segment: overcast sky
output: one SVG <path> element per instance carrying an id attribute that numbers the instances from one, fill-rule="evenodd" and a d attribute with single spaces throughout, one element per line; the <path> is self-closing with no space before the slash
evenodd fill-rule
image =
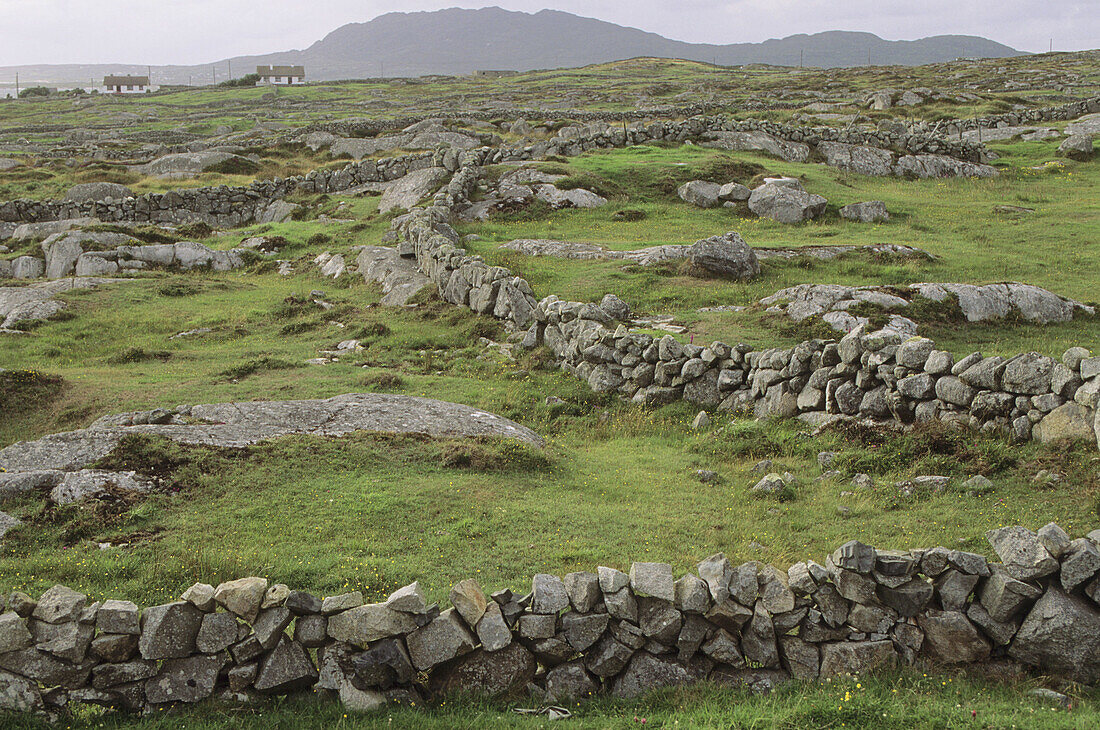
<path id="1" fill-rule="evenodd" d="M 1100 0 L 508 0 L 474 3 L 421 0 L 324 0 L 317 2 L 289 0 L 0 0 L 0 65 L 64 63 L 198 64 L 234 56 L 304 48 L 346 22 L 364 22 L 386 12 L 494 5 L 529 12 L 552 8 L 626 25 L 689 42 L 726 43 L 749 42 L 828 30 L 857 30 L 873 32 L 888 40 L 909 40 L 936 34 L 981 35 L 1024 51 L 1046 51 L 1051 38 L 1056 50 L 1076 50 L 1100 47 Z"/>

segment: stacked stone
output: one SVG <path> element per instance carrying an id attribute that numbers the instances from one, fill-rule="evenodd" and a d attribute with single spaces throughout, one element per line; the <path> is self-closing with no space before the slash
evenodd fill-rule
<path id="1" fill-rule="evenodd" d="M 359 591 L 322 599 L 257 577 L 189 588 L 179 601 L 144 609 L 125 601 L 87 602 L 87 596 L 58 585 L 36 600 L 14 592 L 0 616 L 0 709 L 59 713 L 69 703 L 93 703 L 133 712 L 214 698 L 239 703 L 314 688 L 334 693 L 351 710 L 370 710 L 394 701 L 420 704 L 428 697 L 463 691 L 499 696 L 531 693 L 553 703 L 605 694 L 631 698 L 655 688 L 707 679 L 725 685 L 767 689 L 790 678 L 808 681 L 924 660 L 962 666 L 1000 657 L 1089 684 L 1100 681 L 1100 530 L 1073 540 L 1053 522 L 1034 533 L 1022 527 L 995 528 L 986 535 L 1000 562 L 990 563 L 984 556 L 941 547 L 908 551 L 878 550 L 853 540 L 819 563 L 807 560 L 782 571 L 757 561 L 735 566 L 722 554 L 711 556 L 678 580 L 667 563 L 638 562 L 627 573 L 608 567 L 563 576 L 537 574 L 522 598 L 505 589 L 487 596 L 475 579 L 464 580 L 451 588 L 449 609 L 428 604 L 418 582 L 406 586 L 379 603 L 367 604 Z"/>
<path id="2" fill-rule="evenodd" d="M 790 347 L 756 351 L 744 344 L 685 345 L 669 335 L 658 339 L 614 322 L 619 313 L 596 304 L 564 301 L 552 295 L 536 303 L 529 283 L 501 267 L 492 267 L 457 246 L 459 237 L 447 223 L 454 209 L 435 206 L 411 212 L 393 222 L 400 254 L 414 257 L 423 273 L 435 283 L 444 300 L 506 321 L 514 329 L 525 332 L 524 346 L 547 345 L 564 370 L 585 381 L 598 393 L 617 393 L 642 405 L 661 405 L 683 399 L 708 408 L 770 416 L 814 418 L 830 414 L 909 424 L 938 420 L 1026 440 L 1054 441 L 1065 438 L 1100 442 L 1100 359 L 1079 346 L 1066 351 L 1061 362 L 1033 352 L 1006 358 L 975 353 L 956 362 L 952 353 L 935 349 L 935 342 L 924 337 L 906 338 L 890 329 L 871 333 L 863 324 L 838 341 L 811 340 Z"/>
<path id="3" fill-rule="evenodd" d="M 81 236 L 93 237 L 114 236 L 137 243 L 135 239 L 119 234 L 60 233 L 49 237 L 41 244 L 46 258 L 24 256 L 7 267 L 0 264 L 0 278 L 32 279 L 44 276 L 51 279 L 73 276 L 108 276 L 122 272 L 158 268 L 177 268 L 185 270 L 204 268 L 216 271 L 228 271 L 246 266 L 245 249 L 215 250 L 196 242 L 184 241 L 173 244 L 120 245 L 113 250 L 82 250 Z"/>
<path id="4" fill-rule="evenodd" d="M 371 182 L 392 181 L 421 168 L 442 167 L 454 172 L 467 165 L 482 165 L 513 161 L 542 159 L 554 155 L 576 156 L 592 150 L 628 146 L 663 140 L 681 142 L 697 139 L 708 132 L 731 131 L 762 131 L 786 141 L 816 145 L 827 142 L 875 148 L 893 148 L 914 157 L 936 156 L 971 162 L 980 162 L 984 148 L 976 143 L 949 140 L 929 133 L 911 134 L 879 130 L 869 131 L 823 127 L 801 127 L 762 120 L 744 120 L 696 115 L 682 121 L 635 121 L 628 125 L 613 125 L 596 120 L 585 125 L 562 127 L 553 138 L 529 145 L 517 144 L 463 151 L 448 148 L 425 153 L 349 163 L 339 170 L 315 170 L 304 175 L 256 182 L 244 187 L 215 186 L 153 193 L 127 199 L 86 202 L 15 200 L 0 205 L 0 222 L 39 222 L 92 216 L 106 222 L 127 221 L 182 224 L 200 220 L 216 227 L 236 227 L 257 221 L 272 203 L 294 193 L 333 193 Z"/>
<path id="5" fill-rule="evenodd" d="M 999 115 L 966 119 L 956 119 L 935 123 L 947 134 L 959 134 L 963 131 L 994 128 L 1002 126 L 1019 126 L 1054 121 L 1063 121 L 1075 119 L 1085 115 L 1100 112 L 1100 96 L 1045 108 L 1015 111 Z M 918 132 L 928 132 L 929 122 L 921 122 L 910 126 L 912 130 Z"/>
<path id="6" fill-rule="evenodd" d="M 443 221 L 450 217 L 450 208 L 433 207 L 416 210 L 395 220 L 394 225 L 399 237 L 399 254 L 415 257 L 421 271 L 436 284 L 442 298 L 450 303 L 468 307 L 473 311 L 506 320 L 521 330 L 527 330 L 545 318 L 529 285 L 524 279 L 512 276 L 508 269 L 488 265 L 477 256 L 467 256 L 465 250 L 457 247 L 458 235 Z"/>
<path id="7" fill-rule="evenodd" d="M 272 204 L 296 192 L 311 193 L 332 193 L 352 188 L 366 183 L 391 181 L 417 170 L 435 166 L 446 166 L 452 170 L 457 169 L 458 161 L 455 153 L 442 151 L 350 163 L 339 170 L 315 170 L 303 175 L 255 182 L 243 187 L 214 186 L 169 191 L 116 200 L 77 202 L 59 200 L 45 201 L 18 199 L 0 204 L 0 222 L 38 222 L 90 217 L 106 222 L 126 221 L 181 224 L 199 221 L 223 228 L 236 227 L 258 221 Z"/>

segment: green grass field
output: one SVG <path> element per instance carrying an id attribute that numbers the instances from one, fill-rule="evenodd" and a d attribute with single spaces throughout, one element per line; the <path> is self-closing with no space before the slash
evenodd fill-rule
<path id="1" fill-rule="evenodd" d="M 83 426 L 106 414 L 195 403 L 327 397 L 360 390 L 394 392 L 465 403 L 515 419 L 547 437 L 545 451 L 496 440 L 462 441 L 366 433 L 341 438 L 287 437 L 237 452 L 134 439 L 109 458 L 111 468 L 153 469 L 165 490 L 145 500 L 53 509 L 30 497 L 3 507 L 25 521 L 0 542 L 0 589 L 39 594 L 54 583 L 146 605 L 171 600 L 191 584 L 257 575 L 326 596 L 360 589 L 373 601 L 418 578 L 432 600 L 445 601 L 451 584 L 475 576 L 484 588 L 525 590 L 534 572 L 564 573 L 641 560 L 671 563 L 678 575 L 715 552 L 780 565 L 823 555 L 851 538 L 889 549 L 941 545 L 989 554 L 985 530 L 1014 523 L 1036 529 L 1054 520 L 1075 538 L 1098 526 L 1100 460 L 1094 448 L 1010 444 L 1001 438 L 928 427 L 904 435 L 843 427 L 817 435 L 800 422 L 752 421 L 718 413 L 702 432 L 689 428 L 697 409 L 681 403 L 651 411 L 599 394 L 555 367 L 544 349 L 509 356 L 486 344 L 508 339 L 499 323 L 428 297 L 409 309 L 382 308 L 380 289 L 353 274 L 337 281 L 322 278 L 311 261 L 324 250 L 355 258 L 354 246 L 378 243 L 393 217 L 378 215 L 376 197 L 312 196 L 306 219 L 190 238 L 224 250 L 253 235 L 281 236 L 296 273 L 283 278 L 269 260 L 229 274 L 148 272 L 100 288 L 65 293 L 68 309 L 23 335 L 0 339 L 0 394 L 0 446 Z M 1100 299 L 1100 216 L 1097 165 L 1056 158 L 1057 141 L 993 143 L 1002 175 L 994 180 L 907 180 L 863 177 L 827 167 L 692 147 L 646 146 L 594 153 L 545 165 L 610 198 L 595 210 L 529 211 L 456 227 L 478 237 L 467 249 L 528 279 L 538 294 L 592 302 L 613 291 L 643 314 L 670 315 L 688 330 L 681 339 L 777 346 L 827 334 L 818 323 L 797 326 L 752 306 L 746 312 L 699 313 L 701 306 L 752 304 L 779 289 L 799 283 L 882 284 L 1023 281 L 1093 305 Z M 663 691 L 634 704 L 602 700 L 578 708 L 568 726 L 761 728 L 1083 728 L 1097 726 L 1097 692 L 1031 677 L 1004 682 L 942 670 L 905 672 L 812 685 L 791 684 L 766 697 L 707 686 Z M 666 100 L 688 91 L 721 107 L 784 88 L 811 89 L 838 79 L 854 90 L 931 83 L 944 68 L 819 70 L 723 69 L 680 62 L 633 61 L 580 70 L 534 72 L 510 80 L 444 79 L 334 83 L 280 91 L 282 122 L 299 127 L 319 119 L 376 113 L 369 104 L 391 94 L 389 112 L 445 108 L 461 95 L 472 108 L 509 90 L 517 107 L 574 88 L 581 109 L 625 109 L 638 92 Z M 732 230 L 756 247 L 899 243 L 929 250 L 935 260 L 876 260 L 857 253 L 829 261 L 766 262 L 760 277 L 748 283 L 697 277 L 684 266 L 638 267 L 517 255 L 498 246 L 517 237 L 593 242 L 618 250 L 698 240 Z M 138 719 L 80 711 L 69 725 L 78 728 L 544 727 L 546 720 L 516 716 L 511 705 L 468 700 L 355 717 L 320 699 L 292 699 L 245 710 L 210 707 Z M 185 118 L 193 132 L 208 134 L 221 123 L 245 131 L 264 91 L 195 89 L 135 99 L 99 99 L 83 110 L 66 101 L 0 103 L 0 142 L 40 125 L 110 127 L 124 110 L 141 113 L 127 131 L 175 128 Z M 794 175 L 831 202 L 823 219 L 794 227 L 757 219 L 744 210 L 700 210 L 678 200 L 675 186 L 693 178 L 746 182 L 761 172 Z M 1045 327 L 1016 321 L 966 324 L 942 312 L 926 312 L 920 330 L 956 354 L 1038 351 L 1059 357 L 1070 346 L 1100 347 L 1100 316 Z M 0 176 L 0 202 L 16 196 L 53 197 L 78 180 L 116 179 L 142 192 L 176 187 L 104 166 L 76 171 L 38 161 Z M 344 162 L 283 146 L 261 152 L 260 176 L 289 174 Z M 928 118 L 1001 112 L 1017 100 L 992 90 L 968 106 L 936 104 L 912 112 Z M 780 498 L 762 498 L 749 491 L 765 458 L 800 481 Z M 879 226 L 843 221 L 838 207 L 862 200 L 884 200 L 893 220 Z M 929 473 L 953 478 L 946 491 L 902 496 L 894 483 Z M 1074 699 L 1068 711 L 1026 694 L 1036 685 L 1061 687 Z M 353 337 L 365 346 L 323 366 L 304 362 Z M 1013 73 L 1069 62 L 1057 55 L 1005 61 Z M 817 453 L 835 450 L 841 477 L 821 481 Z M 993 63 L 967 66 L 960 82 L 994 83 Z M 959 486 L 974 473 L 990 477 L 996 488 L 975 496 Z M 1086 85 L 1100 83 L 1094 58 L 1074 61 Z M 210 174 L 192 184 L 243 184 L 252 176 Z M 3 728 L 45 728 L 28 718 L 0 718 Z M 1034 483 L 1040 469 L 1065 475 L 1056 485 Z M 876 486 L 858 490 L 849 481 L 857 473 L 871 474 Z M 36 243 L 14 244 L 5 257 L 35 252 Z M 645 216 L 631 223 L 612 218 L 627 208 Z M 718 472 L 716 484 L 698 481 L 700 468 Z M 317 289 L 332 309 L 312 303 Z M 65 135 L 43 128 L 34 139 Z"/>

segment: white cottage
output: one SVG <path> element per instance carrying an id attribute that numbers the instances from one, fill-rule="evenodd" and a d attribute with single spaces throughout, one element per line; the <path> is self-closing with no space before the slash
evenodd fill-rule
<path id="1" fill-rule="evenodd" d="M 106 93 L 121 94 L 133 94 L 155 91 L 160 87 L 155 87 L 150 84 L 150 80 L 148 76 L 105 76 L 103 86 Z"/>
<path id="2" fill-rule="evenodd" d="M 305 73 L 304 66 L 258 66 L 256 72 L 260 77 L 259 85 L 300 85 L 305 83 Z"/>

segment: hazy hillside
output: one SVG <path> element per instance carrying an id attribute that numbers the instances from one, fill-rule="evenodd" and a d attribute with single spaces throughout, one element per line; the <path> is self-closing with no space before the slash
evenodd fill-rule
<path id="1" fill-rule="evenodd" d="M 1023 55 L 1008 46 L 975 36 L 936 36 L 913 41 L 886 41 L 871 33 L 837 31 L 775 39 L 760 43 L 721 45 L 687 43 L 602 21 L 547 9 L 534 14 L 488 8 L 476 10 L 450 9 L 432 12 L 386 14 L 368 22 L 344 25 L 306 49 L 229 59 L 237 76 L 261 63 L 305 64 L 311 80 L 434 74 L 466 74 L 478 69 L 530 70 L 540 68 L 572 67 L 641 56 L 673 57 L 729 65 L 756 63 L 797 66 L 800 60 L 807 66 L 834 67 L 872 63 L 914 65 L 946 61 L 961 57 L 997 57 Z M 144 72 L 144 66 L 27 66 L 22 72 L 29 79 L 82 82 L 110 71 Z M 154 80 L 175 83 L 204 83 L 212 79 L 211 68 L 217 66 L 218 81 L 227 78 L 227 60 L 205 65 L 153 67 Z M 20 69 L 8 68 L 0 71 L 9 75 Z"/>

